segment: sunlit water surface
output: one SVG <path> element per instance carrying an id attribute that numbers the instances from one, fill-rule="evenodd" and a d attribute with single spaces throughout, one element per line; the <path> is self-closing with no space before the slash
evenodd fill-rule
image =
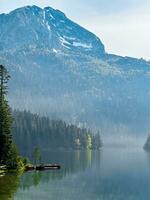
<path id="1" fill-rule="evenodd" d="M 0 179 L 0 200 L 7 200 L 11 199 L 18 200 L 150 200 L 150 156 L 141 149 L 104 149 L 98 153 L 98 151 L 92 152 L 93 151 L 81 152 L 82 151 L 54 153 L 46 152 L 44 153 L 43 162 L 50 163 L 58 163 L 62 165 L 62 169 L 57 171 L 29 172 L 22 175 L 8 175 Z"/>

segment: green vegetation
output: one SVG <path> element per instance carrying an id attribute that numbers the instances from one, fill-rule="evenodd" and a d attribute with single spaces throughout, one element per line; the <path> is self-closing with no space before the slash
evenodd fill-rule
<path id="1" fill-rule="evenodd" d="M 13 197 L 17 190 L 19 186 L 20 180 L 20 175 L 22 174 L 16 173 L 9 173 L 2 177 L 0 177 L 0 199 L 3 200 L 9 200 L 13 199 Z"/>
<path id="2" fill-rule="evenodd" d="M 19 155 L 16 147 L 12 140 L 12 136 L 11 132 L 12 128 L 12 124 L 13 120 L 12 121 L 11 111 L 7 101 L 6 96 L 8 92 L 8 87 L 7 85 L 10 78 L 10 77 L 6 68 L 2 65 L 0 65 L 0 160 L 1 172 L 8 170 L 11 170 L 20 169 L 24 167 L 24 164 L 22 159 Z"/>
<path id="3" fill-rule="evenodd" d="M 35 147 L 38 147 L 41 151 L 46 150 L 73 150 L 77 149 L 81 150 L 94 149 L 100 149 L 102 145 L 101 138 L 99 133 L 98 131 L 95 135 L 89 130 L 85 128 L 80 128 L 75 125 L 69 125 L 64 122 L 65 121 L 57 120 L 51 120 L 47 117 L 42 117 L 37 114 L 31 114 L 30 112 L 24 111 L 15 111 L 13 112 L 14 120 L 13 130 L 14 142 L 15 140 L 17 146 L 22 154 L 27 156 L 34 151 Z"/>

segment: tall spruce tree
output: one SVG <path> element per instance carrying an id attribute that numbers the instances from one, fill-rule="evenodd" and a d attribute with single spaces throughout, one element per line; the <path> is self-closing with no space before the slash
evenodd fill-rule
<path id="1" fill-rule="evenodd" d="M 12 118 L 10 108 L 7 101 L 6 96 L 8 92 L 8 82 L 10 78 L 10 77 L 6 68 L 2 65 L 0 65 L 0 164 L 5 164 L 3 165 L 11 166 L 13 161 L 14 164 L 16 159 L 17 154 L 15 154 L 15 159 L 13 158 L 14 146 L 12 141 L 11 128 L 12 122 Z"/>

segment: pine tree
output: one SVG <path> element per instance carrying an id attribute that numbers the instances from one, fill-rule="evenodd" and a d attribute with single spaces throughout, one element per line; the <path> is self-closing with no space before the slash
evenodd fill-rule
<path id="1" fill-rule="evenodd" d="M 8 85 L 7 85 L 10 78 L 10 77 L 7 70 L 6 69 L 3 65 L 0 65 L 0 164 L 9 165 L 11 165 L 11 160 L 12 158 L 14 161 L 13 155 L 13 151 L 14 151 L 11 132 L 12 119 L 11 114 L 10 108 L 6 99 L 6 96 L 8 92 Z M 17 156 L 15 153 L 15 157 Z M 7 162 L 9 161 L 10 163 Z M 11 154 L 11 158 L 10 157 Z"/>

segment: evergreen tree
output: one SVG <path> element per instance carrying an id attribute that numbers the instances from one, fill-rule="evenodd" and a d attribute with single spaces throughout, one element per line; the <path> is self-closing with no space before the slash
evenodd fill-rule
<path id="1" fill-rule="evenodd" d="M 11 131 L 12 120 L 10 108 L 6 99 L 6 96 L 8 92 L 8 82 L 10 78 L 10 77 L 7 70 L 6 69 L 3 65 L 0 65 L 0 164 L 3 164 L 8 166 L 12 164 L 11 161 L 12 159 L 14 164 L 14 158 L 18 159 L 17 158 L 17 154 L 15 154 L 13 155 L 14 150 L 14 146 L 12 142 L 12 138 Z M 12 156 L 15 156 L 15 158 L 14 157 Z M 9 160 L 9 164 L 8 162 Z"/>

